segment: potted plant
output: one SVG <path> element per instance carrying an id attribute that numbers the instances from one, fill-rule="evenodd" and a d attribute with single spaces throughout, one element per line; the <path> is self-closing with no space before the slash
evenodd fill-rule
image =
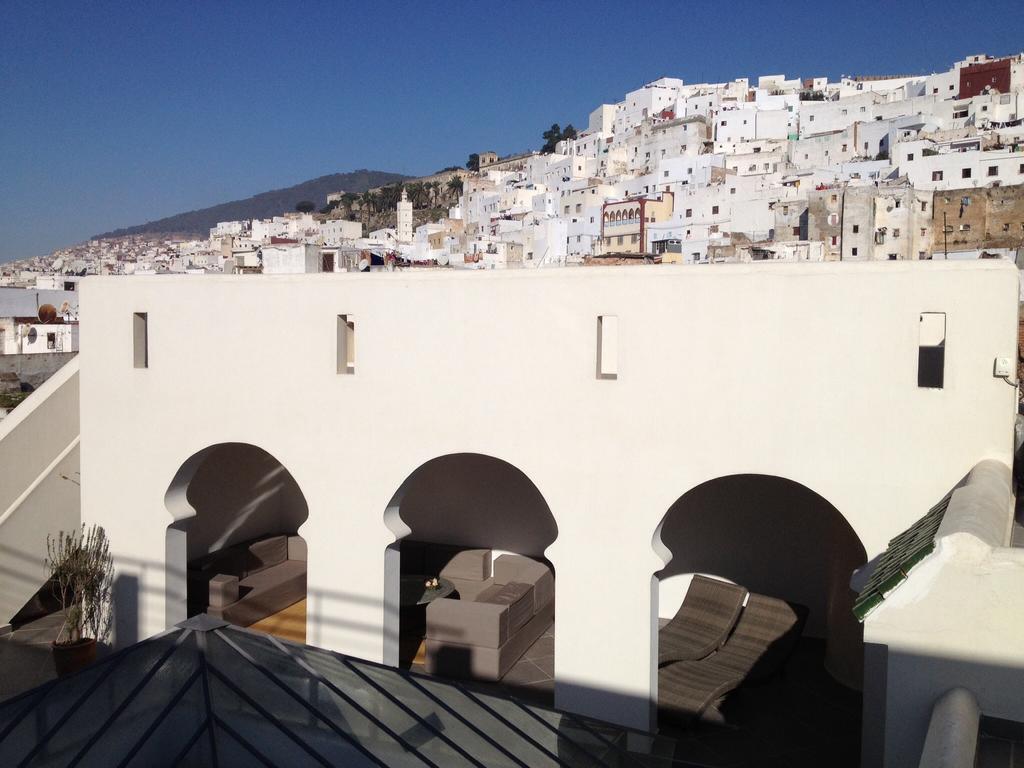
<path id="1" fill-rule="evenodd" d="M 95 525 L 88 529 L 83 525 L 81 529 L 69 533 L 62 531 L 55 537 L 48 536 L 46 566 L 49 570 L 52 587 L 64 613 L 65 620 L 56 639 L 52 644 L 55 666 L 58 676 L 64 676 L 85 667 L 95 659 L 97 641 L 106 638 L 110 628 L 110 602 L 113 568 L 108 539 L 103 528 Z"/>

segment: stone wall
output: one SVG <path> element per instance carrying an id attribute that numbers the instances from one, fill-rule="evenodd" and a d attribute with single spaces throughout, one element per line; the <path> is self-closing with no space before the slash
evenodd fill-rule
<path id="1" fill-rule="evenodd" d="M 1016 248 L 1024 244 L 1024 187 L 1002 187 L 954 189 L 935 193 L 933 211 L 934 251 L 943 250 L 943 213 L 946 217 L 948 247 L 949 251 L 968 251 L 989 248 Z"/>
<path id="2" fill-rule="evenodd" d="M 21 382 L 33 390 L 37 388 L 75 356 L 76 352 L 62 353 L 14 354 L 0 355 L 0 373 L 15 373 Z"/>

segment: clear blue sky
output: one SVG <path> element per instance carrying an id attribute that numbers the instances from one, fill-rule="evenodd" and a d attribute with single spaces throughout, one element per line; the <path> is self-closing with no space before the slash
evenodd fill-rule
<path id="1" fill-rule="evenodd" d="M 3 1 L 0 27 L 0 261 L 48 252 L 99 232 L 246 196 L 328 173 L 365 168 L 417 174 L 464 162 L 468 153 L 489 148 L 504 153 L 540 146 L 540 133 L 553 122 L 585 125 L 590 109 L 661 75 L 715 81 L 775 72 L 804 77 L 850 73 L 919 73 L 941 70 L 968 53 L 1011 53 L 1024 48 L 1024 2 L 790 2 L 775 5 L 763 2 L 530 3 L 436 2 L 380 3 L 78 2 Z"/>

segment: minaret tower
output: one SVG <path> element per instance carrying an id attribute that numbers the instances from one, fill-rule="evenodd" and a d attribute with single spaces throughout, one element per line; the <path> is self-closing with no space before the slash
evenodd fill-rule
<path id="1" fill-rule="evenodd" d="M 400 243 L 408 243 L 412 241 L 413 237 L 413 208 L 412 204 L 408 199 L 404 186 L 402 190 L 401 198 L 397 205 L 397 238 Z"/>

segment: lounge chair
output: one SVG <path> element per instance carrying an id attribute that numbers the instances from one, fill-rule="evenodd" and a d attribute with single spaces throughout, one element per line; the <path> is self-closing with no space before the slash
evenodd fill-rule
<path id="1" fill-rule="evenodd" d="M 746 681 L 767 677 L 778 669 L 792 651 L 806 617 L 806 609 L 775 598 L 751 593 L 733 632 L 719 651 L 701 660 L 676 662 L 659 669 L 659 709 L 686 720 L 702 717 L 713 720 L 722 718 L 716 707 L 724 696 Z"/>
<path id="2" fill-rule="evenodd" d="M 659 630 L 659 667 L 674 662 L 701 659 L 718 650 L 726 640 L 735 625 L 742 609 L 748 591 L 740 586 L 695 574 L 683 602 L 673 619 Z"/>

